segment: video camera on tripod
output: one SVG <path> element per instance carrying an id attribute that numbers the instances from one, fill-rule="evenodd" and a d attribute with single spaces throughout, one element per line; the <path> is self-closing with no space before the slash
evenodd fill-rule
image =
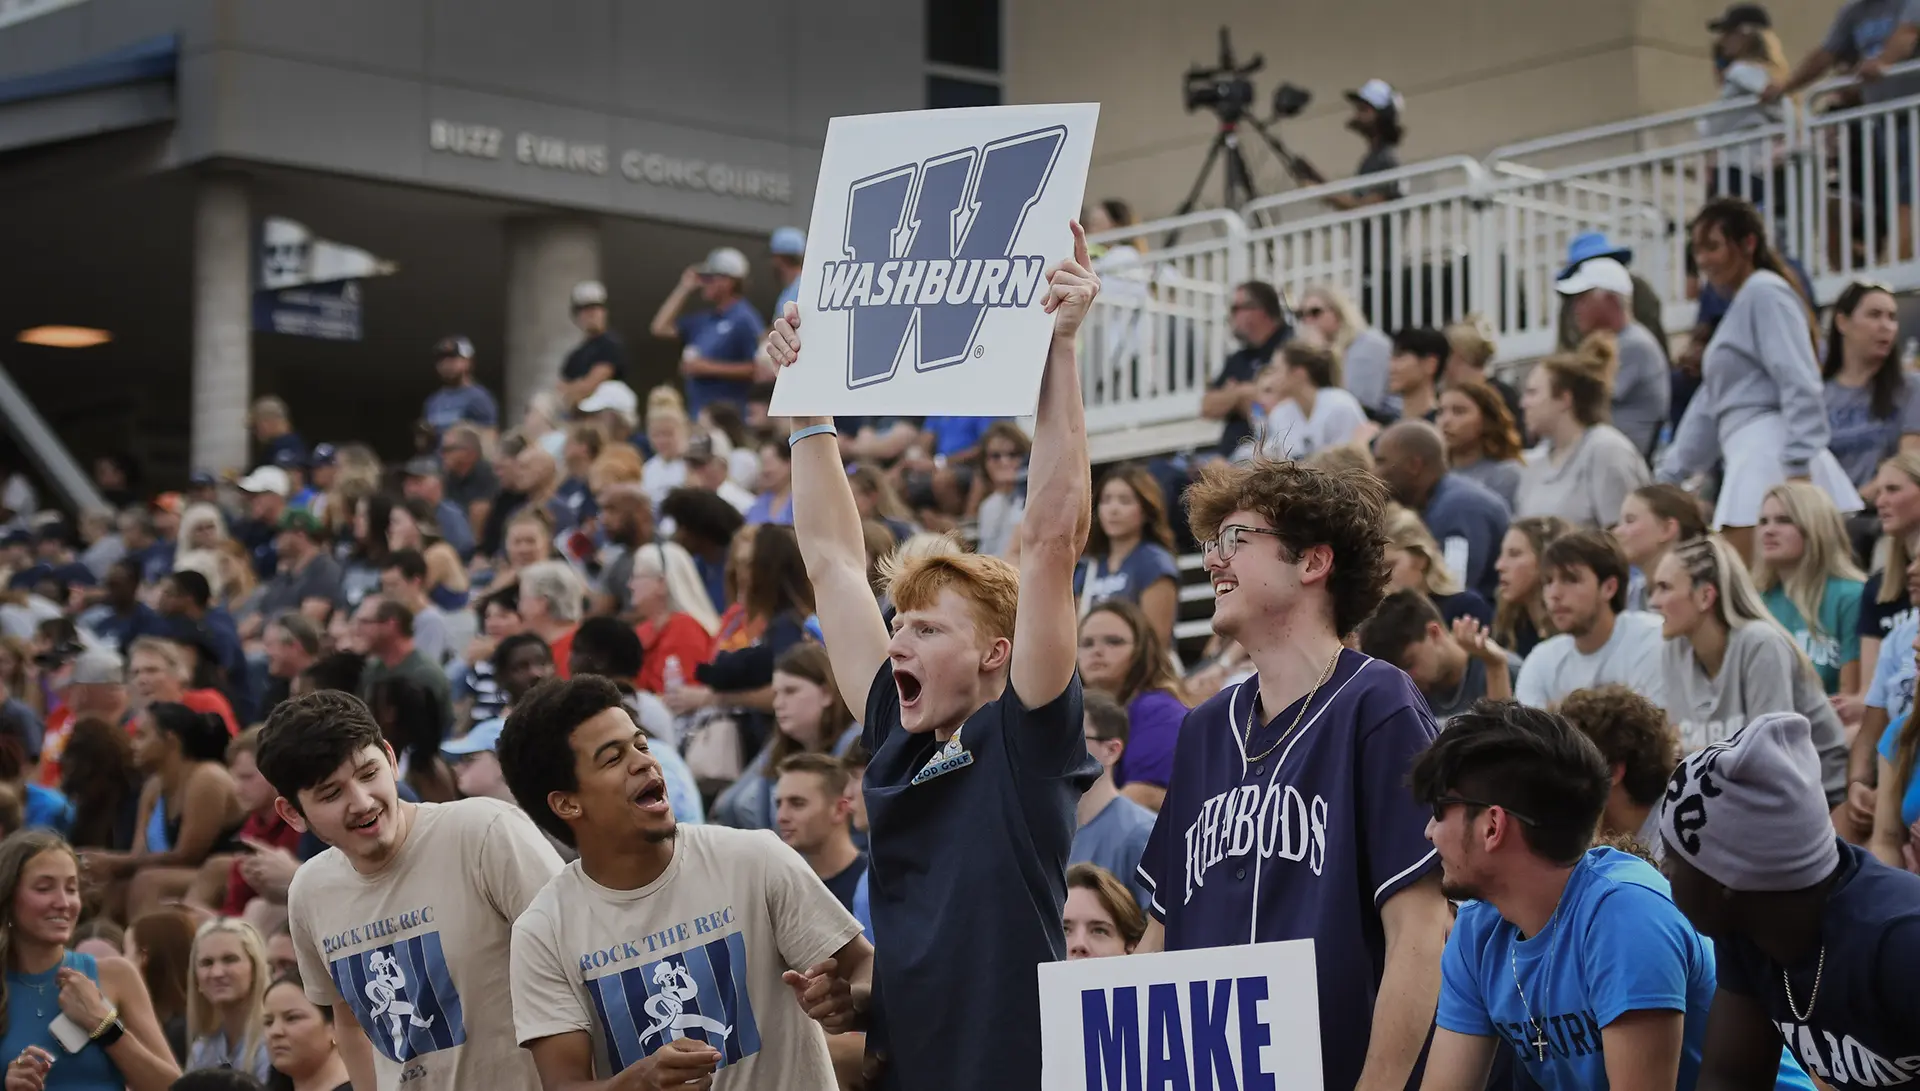
<path id="1" fill-rule="evenodd" d="M 1317 170 L 1292 153 L 1270 128 L 1280 120 L 1296 117 L 1312 102 L 1312 92 L 1291 83 L 1283 83 L 1273 92 L 1273 117 L 1263 121 L 1249 112 L 1257 95 L 1251 77 L 1264 68 L 1264 56 L 1257 53 L 1243 64 L 1237 60 L 1232 47 L 1229 28 L 1222 26 L 1219 32 L 1219 57 L 1214 67 L 1192 66 L 1183 76 L 1182 91 L 1185 108 L 1190 113 L 1205 107 L 1219 120 L 1219 129 L 1191 192 L 1178 210 L 1181 215 L 1193 211 L 1215 160 L 1225 155 L 1225 207 L 1236 208 L 1256 196 L 1250 172 L 1240 148 L 1239 127 L 1243 124 L 1252 127 L 1296 180 L 1309 185 L 1324 181 Z"/>

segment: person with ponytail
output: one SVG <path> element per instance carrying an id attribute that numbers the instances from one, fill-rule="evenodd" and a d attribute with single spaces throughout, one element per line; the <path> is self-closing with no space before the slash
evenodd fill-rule
<path id="1" fill-rule="evenodd" d="M 1605 529 L 1615 518 L 1627 493 L 1651 481 L 1645 459 L 1632 440 L 1609 423 L 1614 346 L 1608 339 L 1589 337 L 1576 355 L 1553 355 L 1532 368 L 1525 381 L 1521 401 L 1527 432 L 1544 445 L 1530 453 L 1521 475 L 1514 511 L 1515 516 L 1557 516 L 1575 525 Z"/>
<path id="2" fill-rule="evenodd" d="M 1653 575 L 1650 606 L 1663 617 L 1662 695 L 1669 719 L 1678 725 L 1682 755 L 1728 740 L 1757 716 L 1793 710 L 1811 722 L 1813 742 L 1821 757 L 1821 780 L 1831 807 L 1845 798 L 1848 746 L 1842 723 L 1827 698 L 1813 663 L 1764 605 L 1740 557 L 1726 539 L 1716 536 L 1685 541 L 1669 552 Z"/>
<path id="3" fill-rule="evenodd" d="M 121 919 L 136 919 L 186 895 L 208 857 L 246 851 L 234 838 L 247 816 L 224 758 L 229 739 L 223 722 L 214 714 L 196 712 L 178 703 L 162 702 L 149 706 L 136 720 L 132 740 L 135 765 L 147 778 L 140 797 L 133 849 L 126 853 L 88 852 L 84 858 L 90 880 L 109 881 L 107 900 L 108 913 Z"/>
<path id="4" fill-rule="evenodd" d="M 1674 485 L 1654 484 L 1634 490 L 1621 505 L 1619 519 L 1611 531 L 1634 570 L 1629 585 L 1628 610 L 1647 610 L 1648 583 L 1659 563 L 1677 542 L 1707 535 L 1708 529 L 1698 501 L 1691 493 Z"/>
<path id="5" fill-rule="evenodd" d="M 71 846 L 50 831 L 22 831 L 0 841 L 0 1033 L 0 1060 L 4 1060 L 6 1091 L 38 1091 L 42 1088 L 100 1091 L 165 1091 L 180 1075 L 157 1022 L 138 970 L 123 957 L 96 957 L 71 951 L 74 928 L 83 909 L 79 862 Z M 56 1040 L 50 1024 L 63 1014 L 90 1039 L 75 1053 Z"/>
<path id="6" fill-rule="evenodd" d="M 1679 484 L 1723 461 L 1726 468 L 1711 524 L 1743 559 L 1750 557 L 1763 499 L 1770 488 L 1787 480 L 1806 480 L 1827 492 L 1841 512 L 1860 511 L 1863 501 L 1828 447 L 1831 435 L 1814 352 L 1816 332 L 1809 309 L 1790 283 L 1790 273 L 1768 243 L 1763 216 L 1744 199 L 1724 197 L 1709 201 L 1692 223 L 1692 251 L 1703 277 L 1732 302 L 1702 354 L 1701 386 L 1689 403 L 1659 468 L 1659 479 Z"/>
<path id="7" fill-rule="evenodd" d="M 1758 558 L 1752 570 L 1754 583 L 1769 610 L 1812 660 L 1828 695 L 1846 696 L 1853 705 L 1851 719 L 1857 724 L 1862 684 L 1858 618 L 1865 575 L 1853 559 L 1845 525 L 1826 494 L 1806 483 L 1788 482 L 1770 489 L 1762 504 L 1758 540 Z"/>

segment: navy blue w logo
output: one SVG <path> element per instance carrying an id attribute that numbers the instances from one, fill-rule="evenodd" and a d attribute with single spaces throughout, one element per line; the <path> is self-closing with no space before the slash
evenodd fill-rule
<path id="1" fill-rule="evenodd" d="M 892 379 L 904 359 L 920 372 L 960 363 L 970 354 L 988 309 L 1024 307 L 1031 304 L 1045 268 L 1042 256 L 1011 253 L 1025 218 L 1046 187 L 1067 134 L 1064 126 L 1054 126 L 903 165 L 863 178 L 850 186 L 844 250 L 848 260 L 825 262 L 820 280 L 819 309 L 850 311 L 848 387 L 856 388 Z"/>

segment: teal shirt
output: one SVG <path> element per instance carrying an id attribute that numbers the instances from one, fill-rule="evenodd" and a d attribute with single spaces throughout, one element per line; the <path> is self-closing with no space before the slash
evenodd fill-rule
<path id="1" fill-rule="evenodd" d="M 1863 586 L 1862 582 L 1835 577 L 1828 580 L 1820 605 L 1817 631 L 1811 629 L 1799 610 L 1789 599 L 1783 587 L 1777 586 L 1763 593 L 1763 601 L 1773 615 L 1806 653 L 1816 669 L 1827 693 L 1839 693 L 1841 667 L 1860 658 L 1858 622 Z"/>

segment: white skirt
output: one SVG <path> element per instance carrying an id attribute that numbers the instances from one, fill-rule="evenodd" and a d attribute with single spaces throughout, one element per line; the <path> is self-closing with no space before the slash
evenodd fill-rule
<path id="1" fill-rule="evenodd" d="M 1787 479 L 1780 457 L 1787 435 L 1783 418 L 1776 412 L 1752 420 L 1722 439 L 1724 473 L 1713 518 L 1713 529 L 1757 526 L 1765 493 Z M 1832 453 L 1823 448 L 1808 467 L 1812 483 L 1828 493 L 1841 513 L 1860 511 L 1865 505 Z"/>

